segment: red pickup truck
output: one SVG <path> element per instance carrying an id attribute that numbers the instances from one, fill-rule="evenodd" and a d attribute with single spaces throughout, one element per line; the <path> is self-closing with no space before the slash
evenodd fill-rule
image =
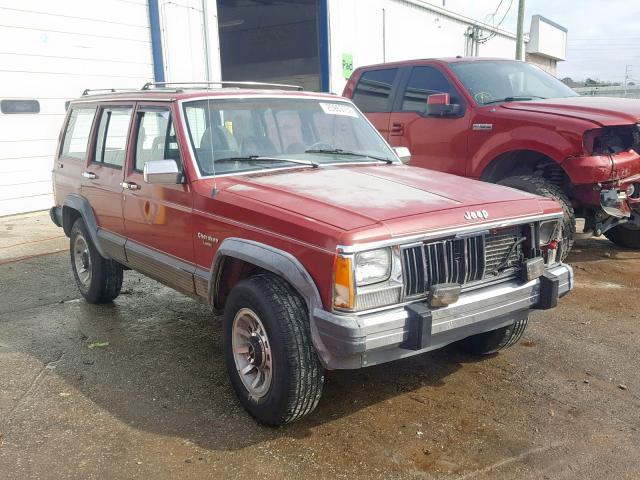
<path id="1" fill-rule="evenodd" d="M 455 57 L 442 59 L 415 60 L 362 67 L 354 71 L 342 95 L 353 100 L 393 147 L 409 147 L 412 165 L 496 183 L 551 197 L 563 206 L 565 219 L 562 258 L 569 252 L 576 232 L 575 218 L 585 218 L 584 233 L 605 236 L 615 243 L 630 248 L 640 248 L 640 101 L 627 99 L 583 97 L 540 69 L 524 62 L 500 59 Z"/>

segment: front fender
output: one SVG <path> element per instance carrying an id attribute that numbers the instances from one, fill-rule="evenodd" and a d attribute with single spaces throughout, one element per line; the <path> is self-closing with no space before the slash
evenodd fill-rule
<path id="1" fill-rule="evenodd" d="M 291 284 L 304 300 L 307 306 L 313 344 L 322 362 L 326 365 L 330 364 L 331 356 L 321 339 L 316 325 L 314 312 L 323 310 L 321 298 L 316 284 L 306 269 L 294 256 L 287 252 L 258 242 L 237 238 L 227 238 L 221 244 L 216 254 L 210 271 L 209 292 L 209 301 L 211 305 L 216 305 L 217 281 L 224 258 L 230 257 L 247 262 L 279 276 Z"/>

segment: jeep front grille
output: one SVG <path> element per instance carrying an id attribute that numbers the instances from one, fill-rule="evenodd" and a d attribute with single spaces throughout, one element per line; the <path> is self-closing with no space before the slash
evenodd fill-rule
<path id="1" fill-rule="evenodd" d="M 519 272 L 522 256 L 521 227 L 513 227 L 486 234 L 457 239 L 452 239 L 422 244 L 402 249 L 403 272 L 405 297 L 411 297 L 425 294 L 432 285 L 444 283 L 456 283 L 464 285 L 512 276 Z"/>

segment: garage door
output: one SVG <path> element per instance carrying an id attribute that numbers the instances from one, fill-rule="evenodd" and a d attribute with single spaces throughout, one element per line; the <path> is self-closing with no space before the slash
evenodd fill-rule
<path id="1" fill-rule="evenodd" d="M 99 2 L 88 2 L 84 0 L 58 0 L 54 2 L 43 2 L 39 0 L 0 0 L 0 124 L 0 216 L 49 208 L 52 204 L 51 170 L 60 127 L 65 115 L 65 102 L 80 95 L 85 88 L 139 88 L 145 82 L 153 79 L 152 53 L 147 2 L 143 0 L 103 0 Z"/>

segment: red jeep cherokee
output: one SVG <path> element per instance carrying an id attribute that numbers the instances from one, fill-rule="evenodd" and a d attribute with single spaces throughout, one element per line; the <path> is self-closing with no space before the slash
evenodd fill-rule
<path id="1" fill-rule="evenodd" d="M 367 116 L 392 146 L 410 147 L 412 165 L 502 184 L 555 199 L 563 206 L 565 217 L 564 232 L 565 240 L 561 258 L 565 257 L 573 242 L 576 216 L 585 218 L 585 233 L 603 234 L 612 241 L 625 247 L 640 248 L 640 101 L 628 99 L 581 97 L 554 77 L 527 63 L 516 61 L 473 57 L 406 61 L 358 68 L 352 75 L 344 91 Z"/>
<path id="2" fill-rule="evenodd" d="M 573 271 L 556 256 L 563 212 L 555 201 L 515 190 L 403 165 L 392 149 L 350 101 L 330 95 L 283 90 L 193 89 L 164 84 L 135 91 L 84 96 L 71 102 L 62 133 L 54 171 L 56 206 L 51 209 L 52 220 L 70 237 L 71 266 L 81 294 L 91 303 L 112 302 L 120 293 L 124 269 L 134 269 L 222 311 L 225 357 L 230 381 L 244 407 L 258 420 L 273 426 L 293 421 L 313 411 L 321 395 L 325 369 L 355 369 L 418 354 L 455 342 L 471 352 L 490 354 L 519 340 L 532 310 L 552 308 L 573 286 Z"/>

